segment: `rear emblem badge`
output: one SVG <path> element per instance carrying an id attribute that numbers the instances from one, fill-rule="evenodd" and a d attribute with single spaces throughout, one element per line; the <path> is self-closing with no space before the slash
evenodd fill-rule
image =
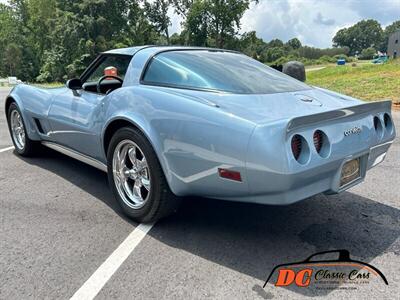
<path id="1" fill-rule="evenodd" d="M 348 130 L 344 131 L 344 136 L 348 136 L 353 134 L 357 134 L 361 133 L 362 130 L 361 127 L 356 126 Z"/>
<path id="2" fill-rule="evenodd" d="M 317 106 L 322 106 L 322 103 L 317 100 L 314 98 L 307 95 L 298 94 L 294 94 L 297 98 L 297 99 L 310 105 Z"/>
<path id="3" fill-rule="evenodd" d="M 313 102 L 313 99 L 308 97 L 303 97 L 302 96 L 301 101 L 306 102 Z"/>

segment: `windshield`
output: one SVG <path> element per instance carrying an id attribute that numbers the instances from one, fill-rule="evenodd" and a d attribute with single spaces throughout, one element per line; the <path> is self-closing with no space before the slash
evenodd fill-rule
<path id="1" fill-rule="evenodd" d="M 161 53 L 155 56 L 150 63 L 143 78 L 144 83 L 165 86 L 188 88 L 214 90 L 234 93 L 247 94 L 266 94 L 297 91 L 311 88 L 309 86 L 293 78 L 286 75 L 242 54 L 218 51 L 196 50 L 185 50 L 183 51 L 170 51 Z"/>

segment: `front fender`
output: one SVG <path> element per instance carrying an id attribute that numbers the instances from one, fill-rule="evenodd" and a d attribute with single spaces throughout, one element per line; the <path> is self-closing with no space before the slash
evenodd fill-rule
<path id="1" fill-rule="evenodd" d="M 50 125 L 47 119 L 54 95 L 57 95 L 65 91 L 66 87 L 58 88 L 42 88 L 21 84 L 13 89 L 8 97 L 12 97 L 14 99 L 21 111 L 22 116 L 25 122 L 25 126 L 27 127 L 27 134 L 31 140 L 41 140 L 40 134 L 38 133 L 34 118 L 38 119 L 46 132 L 50 131 L 51 129 Z"/>
<path id="2" fill-rule="evenodd" d="M 26 90 L 28 86 L 24 85 L 18 85 L 12 89 L 10 93 L 7 97 L 6 106 L 7 104 L 9 99 L 12 98 L 19 108 L 23 119 L 25 124 L 24 124 L 26 128 L 26 132 L 28 136 L 31 140 L 40 140 L 40 138 L 36 130 L 36 126 L 33 123 L 33 121 L 30 114 L 26 109 L 26 101 L 24 101 L 26 95 L 28 94 Z M 6 115 L 8 114 L 8 110 L 5 110 Z"/>

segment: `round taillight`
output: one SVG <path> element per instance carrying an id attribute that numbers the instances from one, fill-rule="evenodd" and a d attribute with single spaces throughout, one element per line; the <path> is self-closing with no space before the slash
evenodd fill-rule
<path id="1" fill-rule="evenodd" d="M 380 119 L 379 119 L 376 115 L 373 119 L 374 126 L 376 134 L 377 134 L 378 138 L 382 138 L 383 134 L 383 125 Z"/>
<path id="2" fill-rule="evenodd" d="M 322 131 L 318 130 L 314 132 L 313 137 L 313 141 L 315 148 L 318 154 L 321 150 L 323 145 L 323 135 Z"/>
<path id="3" fill-rule="evenodd" d="M 380 129 L 381 123 L 378 117 L 376 115 L 373 120 L 374 124 L 374 126 L 375 130 L 379 131 L 378 130 Z"/>
<path id="4" fill-rule="evenodd" d="M 299 159 L 302 149 L 302 140 L 301 136 L 297 135 L 294 135 L 292 138 L 291 143 L 291 147 L 294 158 L 297 160 Z"/>
<path id="5" fill-rule="evenodd" d="M 384 122 L 385 128 L 386 128 L 391 131 L 392 127 L 392 122 L 391 118 L 388 113 L 385 113 L 384 116 Z"/>

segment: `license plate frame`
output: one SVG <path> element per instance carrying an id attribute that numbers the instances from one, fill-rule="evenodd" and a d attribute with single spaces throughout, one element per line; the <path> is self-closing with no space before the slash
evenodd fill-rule
<path id="1" fill-rule="evenodd" d="M 340 181 L 339 180 L 340 186 L 339 184 L 340 188 L 342 188 L 348 185 L 361 178 L 361 176 L 360 157 L 358 157 L 350 160 L 344 163 L 341 170 Z"/>

